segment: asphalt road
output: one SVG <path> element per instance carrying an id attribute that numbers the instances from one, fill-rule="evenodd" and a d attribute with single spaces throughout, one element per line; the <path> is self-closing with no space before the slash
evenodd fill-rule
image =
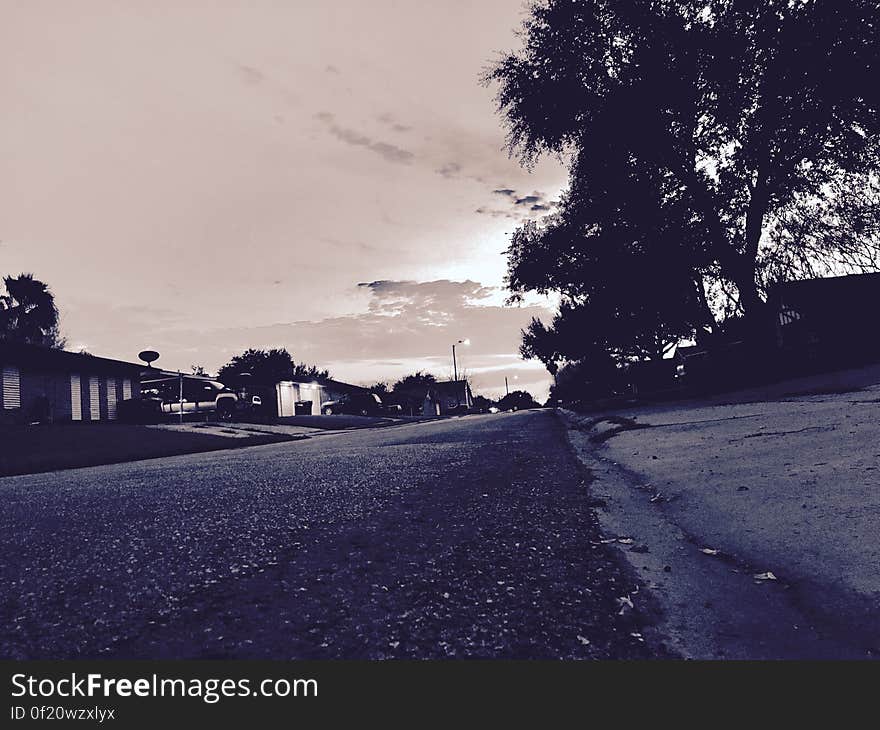
<path id="1" fill-rule="evenodd" d="M 84 658 L 637 658 L 654 656 L 641 639 L 640 628 L 650 609 L 630 567 L 601 540 L 582 471 L 565 440 L 563 425 L 551 411 L 531 411 L 321 435 L 305 441 L 28 476 L 0 478 L 0 657 L 41 659 Z"/>

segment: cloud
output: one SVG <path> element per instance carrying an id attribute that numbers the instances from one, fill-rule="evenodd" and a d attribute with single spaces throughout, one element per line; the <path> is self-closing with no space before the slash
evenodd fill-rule
<path id="1" fill-rule="evenodd" d="M 504 187 L 494 189 L 490 192 L 496 197 L 494 204 L 481 206 L 474 211 L 478 214 L 490 216 L 496 218 L 505 218 L 517 221 L 521 223 L 549 213 L 560 203 L 556 200 L 547 201 L 544 193 L 540 191 L 535 191 L 528 195 L 517 196 L 515 188 Z"/>
<path id="2" fill-rule="evenodd" d="M 239 65 L 238 69 L 245 84 L 253 86 L 260 84 L 266 79 L 265 74 L 257 68 L 246 65 Z"/>
<path id="3" fill-rule="evenodd" d="M 538 203 L 542 200 L 542 196 L 533 194 L 515 200 L 515 205 L 529 205 Z"/>
<path id="4" fill-rule="evenodd" d="M 488 208 L 484 206 L 482 206 L 473 211 L 477 214 L 482 215 L 487 215 L 496 218 L 505 218 L 519 220 L 520 216 L 509 211 Z"/>
<path id="5" fill-rule="evenodd" d="M 369 149 L 383 157 L 388 161 L 392 162 L 405 164 L 410 162 L 414 157 L 413 153 L 409 151 L 388 143 L 382 142 L 375 142 L 368 145 Z"/>
<path id="6" fill-rule="evenodd" d="M 389 162 L 401 164 L 408 164 L 416 157 L 413 153 L 390 143 L 379 141 L 375 141 L 370 137 L 355 130 L 339 126 L 335 121 L 335 116 L 331 112 L 321 111 L 314 116 L 327 126 L 329 133 L 333 136 L 349 145 L 363 147 L 377 154 Z"/>
<path id="7" fill-rule="evenodd" d="M 92 335 L 75 340 L 85 342 L 97 354 L 131 360 L 149 343 L 162 353 L 161 366 L 174 369 L 197 362 L 213 372 L 236 354 L 250 347 L 286 347 L 297 360 L 329 367 L 336 378 L 365 385 L 378 380 L 394 380 L 420 368 L 442 378 L 451 377 L 451 343 L 470 338 L 471 345 L 458 348 L 459 367 L 471 377 L 475 390 L 498 396 L 505 375 L 519 374 L 518 388 L 523 386 L 542 399 L 551 380 L 539 363 L 522 361 L 517 353 L 520 342 L 520 332 L 534 316 L 548 320 L 552 313 L 549 306 L 534 303 L 516 307 L 503 305 L 504 291 L 477 281 L 442 279 L 427 281 L 380 279 L 349 287 L 367 297 L 360 310 L 347 315 L 253 326 L 209 327 L 185 311 L 129 306 L 106 307 L 102 302 L 78 300 L 65 309 L 62 324 Z M 101 321 L 100 331 L 86 324 Z"/>
<path id="8" fill-rule="evenodd" d="M 412 126 L 407 125 L 400 123 L 389 113 L 383 113 L 377 117 L 378 120 L 393 130 L 393 131 L 403 133 L 411 130 Z"/>
<path id="9" fill-rule="evenodd" d="M 459 366 L 473 377 L 474 388 L 494 392 L 503 387 L 503 374 L 519 374 L 522 384 L 529 383 L 533 392 L 543 397 L 550 378 L 539 363 L 523 362 L 519 356 L 520 330 L 527 326 L 532 317 L 549 318 L 550 308 L 535 304 L 519 307 L 502 306 L 503 292 L 473 280 L 458 281 L 440 279 L 435 281 L 380 280 L 359 283 L 357 288 L 370 294 L 366 312 L 316 321 L 276 325 L 251 331 L 249 341 L 289 342 L 296 358 L 330 367 L 338 377 L 354 382 L 368 382 L 375 379 L 394 379 L 421 368 L 444 378 L 451 375 L 451 344 L 467 337 L 472 344 L 459 348 Z"/>
<path id="10" fill-rule="evenodd" d="M 339 139 L 349 144 L 356 146 L 364 146 L 368 147 L 372 144 L 372 140 L 367 136 L 350 129 L 345 128 L 341 128 L 335 125 L 330 125 L 330 133 Z"/>
<path id="11" fill-rule="evenodd" d="M 446 178 L 455 178 L 462 169 L 462 166 L 458 163 L 454 162 L 445 163 L 445 164 L 436 171 L 439 175 Z"/>
<path id="12" fill-rule="evenodd" d="M 472 281 L 456 282 L 448 280 L 439 280 L 427 282 L 380 280 L 358 284 L 359 288 L 369 290 L 371 297 L 368 307 L 368 316 L 386 319 L 404 317 L 396 323 L 405 322 L 407 326 L 414 325 L 431 328 L 443 328 L 456 319 L 456 313 L 468 307 L 477 306 L 493 294 L 493 289 Z"/>
<path id="13" fill-rule="evenodd" d="M 522 361 L 517 353 L 521 331 L 533 317 L 549 318 L 549 308 L 535 304 L 517 307 L 503 306 L 503 291 L 472 280 L 458 281 L 444 279 L 425 281 L 387 279 L 360 283 L 355 288 L 369 295 L 364 311 L 312 321 L 296 321 L 259 326 L 198 329 L 187 317 L 169 311 L 155 328 L 138 318 L 140 330 L 125 350 L 136 353 L 143 342 L 162 341 L 163 367 L 188 366 L 193 358 L 214 371 L 235 354 L 249 347 L 286 347 L 297 360 L 330 367 L 335 377 L 355 383 L 368 383 L 378 379 L 393 380 L 417 369 L 425 369 L 442 378 L 451 376 L 451 344 L 467 337 L 471 344 L 458 350 L 460 368 L 472 375 L 475 389 L 503 389 L 503 374 L 529 370 L 529 380 L 548 384 L 547 376 L 536 363 Z M 119 307 L 118 332 L 128 335 L 133 312 Z"/>

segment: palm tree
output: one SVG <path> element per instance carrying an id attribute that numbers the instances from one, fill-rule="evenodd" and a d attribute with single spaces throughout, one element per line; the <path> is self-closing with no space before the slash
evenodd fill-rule
<path id="1" fill-rule="evenodd" d="M 59 332 L 59 313 L 55 303 L 53 294 L 45 283 L 34 278 L 32 274 L 23 273 L 16 277 L 7 276 L 2 279 L 7 292 L 0 295 L 0 337 L 8 340 L 59 348 L 64 347 L 64 341 Z"/>

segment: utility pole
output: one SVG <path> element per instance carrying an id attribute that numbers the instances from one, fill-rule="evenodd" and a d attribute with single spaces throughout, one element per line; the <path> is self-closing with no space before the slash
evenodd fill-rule
<path id="1" fill-rule="evenodd" d="M 178 373 L 179 381 L 179 421 L 181 425 L 183 422 L 183 378 L 182 373 L 179 369 Z"/>
<path id="2" fill-rule="evenodd" d="M 509 391 L 508 380 L 507 376 L 505 376 L 505 383 L 506 395 L 509 395 Z"/>

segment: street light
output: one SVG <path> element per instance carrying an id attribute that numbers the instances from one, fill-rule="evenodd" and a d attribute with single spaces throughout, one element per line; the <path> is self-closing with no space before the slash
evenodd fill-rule
<path id="1" fill-rule="evenodd" d="M 457 370 L 456 356 L 455 351 L 456 345 L 461 344 L 466 345 L 470 345 L 470 339 L 461 339 L 452 345 L 452 350 L 454 373 L 454 381 L 457 382 L 458 381 Z"/>

